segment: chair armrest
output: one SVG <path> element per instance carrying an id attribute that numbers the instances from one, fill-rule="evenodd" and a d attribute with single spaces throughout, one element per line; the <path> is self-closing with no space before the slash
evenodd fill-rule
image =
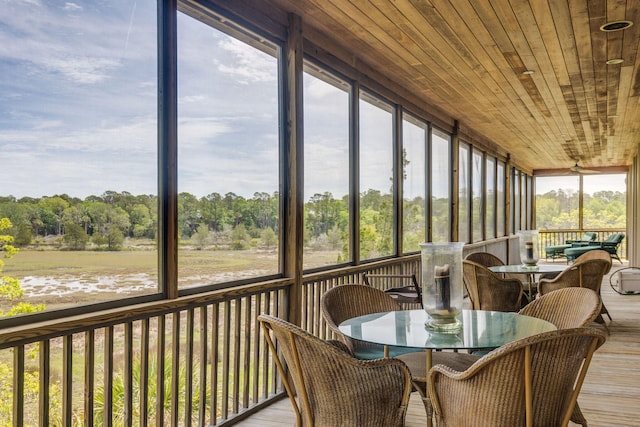
<path id="1" fill-rule="evenodd" d="M 343 342 L 338 340 L 332 339 L 330 340 L 326 340 L 326 342 L 332 345 L 338 349 L 343 351 L 353 357 L 353 353 L 349 347 Z"/>
<path id="2" fill-rule="evenodd" d="M 575 248 L 578 247 L 588 247 L 586 246 L 595 247 L 602 247 L 602 242 L 579 242 L 571 244 L 573 245 L 571 246 Z"/>
<path id="3" fill-rule="evenodd" d="M 573 241 L 571 244 L 571 247 L 581 247 L 590 246 L 592 242 L 577 241 Z"/>

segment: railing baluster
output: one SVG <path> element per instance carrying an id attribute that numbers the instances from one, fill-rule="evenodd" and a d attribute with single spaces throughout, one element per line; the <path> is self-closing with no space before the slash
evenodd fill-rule
<path id="1" fill-rule="evenodd" d="M 211 376 L 210 415 L 211 419 L 210 424 L 216 426 L 218 417 L 217 415 L 218 407 L 218 376 L 219 354 L 219 304 L 214 304 L 212 307 L 211 324 L 211 364 Z"/>
<path id="2" fill-rule="evenodd" d="M 139 414 L 139 423 L 140 427 L 148 427 L 148 408 L 149 398 L 148 394 L 149 380 L 149 366 L 150 336 L 150 329 L 149 331 L 150 322 L 148 318 L 141 321 L 141 342 L 140 359 L 139 392 L 139 403 L 140 407 Z"/>
<path id="3" fill-rule="evenodd" d="M 245 409 L 249 407 L 250 384 L 251 370 L 251 337 L 254 332 L 254 325 L 252 321 L 251 310 L 252 306 L 251 301 L 251 297 L 246 297 L 242 299 L 243 303 L 244 321 L 242 322 L 244 326 L 239 332 L 239 336 L 244 336 L 244 343 L 242 353 L 243 358 L 242 369 L 242 377 L 243 381 L 242 386 L 242 398 L 243 396 L 242 407 Z M 241 333 L 243 329 L 245 333 Z"/>
<path id="4" fill-rule="evenodd" d="M 50 399 L 49 398 L 50 374 L 50 340 L 46 340 L 39 343 L 39 427 L 49 427 L 50 423 L 49 408 Z"/>
<path id="5" fill-rule="evenodd" d="M 184 420 L 184 424 L 186 427 L 190 427 L 192 423 L 193 393 L 193 373 L 194 355 L 193 350 L 194 342 L 194 309 L 190 308 L 187 312 L 187 318 L 185 366 L 186 370 L 185 377 L 185 399 Z"/>
<path id="6" fill-rule="evenodd" d="M 262 301 L 261 294 L 254 295 L 254 304 L 253 325 L 254 329 L 252 346 L 253 350 L 253 357 L 252 361 L 253 365 L 252 386 L 252 399 L 254 403 L 259 403 L 259 389 L 260 373 L 261 369 L 260 360 L 260 326 L 254 321 L 260 313 L 261 315 L 261 305 Z"/>
<path id="7" fill-rule="evenodd" d="M 125 332 L 124 341 L 125 342 L 124 349 L 124 365 L 123 369 L 124 383 L 124 419 L 123 419 L 125 427 L 131 427 L 133 422 L 133 383 L 132 385 L 133 377 L 133 324 L 129 322 L 125 324 L 124 334 Z"/>
<path id="8" fill-rule="evenodd" d="M 199 321 L 200 325 L 199 352 L 200 352 L 199 371 L 199 396 L 198 419 L 198 426 L 204 426 L 206 421 L 206 414 L 207 398 L 206 400 L 207 382 L 208 351 L 208 331 L 207 306 L 202 306 L 199 311 L 200 317 Z M 211 391 L 214 393 L 215 389 Z"/>
<path id="9" fill-rule="evenodd" d="M 73 371 L 73 335 L 66 335 L 63 340 L 63 401 L 62 406 L 63 412 L 62 414 L 63 424 L 67 426 L 71 426 L 72 412 L 72 396 L 73 388 L 72 390 L 73 378 L 72 379 Z"/>
<path id="10" fill-rule="evenodd" d="M 240 349 L 241 337 L 240 339 L 241 321 L 242 299 L 236 299 L 234 302 L 234 313 L 233 317 L 234 321 L 234 328 L 233 353 L 233 372 L 232 397 L 232 409 L 233 413 L 238 413 L 239 411 L 240 372 Z"/>
<path id="11" fill-rule="evenodd" d="M 178 407 L 179 403 L 180 353 L 180 312 L 174 312 L 172 318 L 172 350 L 171 352 L 172 356 L 171 385 L 171 398 L 170 396 L 171 405 L 170 422 L 172 427 L 177 427 L 179 423 L 179 414 Z"/>
<path id="12" fill-rule="evenodd" d="M 269 363 L 271 355 L 270 351 L 263 351 L 263 379 L 262 383 L 263 385 L 263 393 L 262 395 L 266 398 L 269 394 L 270 391 L 269 386 L 270 385 L 268 373 L 270 364 Z M 271 302 L 272 304 L 271 297 L 272 293 L 270 292 L 265 294 L 265 298 L 263 312 L 270 314 L 273 314 L 274 310 L 272 309 Z M 266 348 L 266 342 L 264 336 L 262 336 L 261 341 L 263 350 Z M 276 387 L 275 380 L 271 386 L 274 388 Z M 263 332 L 261 328 L 261 335 Z"/>
<path id="13" fill-rule="evenodd" d="M 113 425 L 113 369 L 114 333 L 113 326 L 105 327 L 104 334 L 104 385 L 103 383 L 104 391 L 104 403 L 103 407 L 104 419 L 104 425 L 109 427 Z"/>
<path id="14" fill-rule="evenodd" d="M 13 351 L 13 403 L 12 401 L 13 409 L 13 425 L 17 427 L 22 427 L 24 424 L 24 407 L 22 398 L 24 395 L 24 372 L 25 368 L 24 359 L 24 346 L 20 345 L 15 347 Z"/>
<path id="15" fill-rule="evenodd" d="M 94 398 L 95 376 L 95 330 L 91 329 L 85 333 L 85 350 L 84 389 L 84 406 L 85 426 L 94 426 Z"/>
<path id="16" fill-rule="evenodd" d="M 231 348 L 230 343 L 230 329 L 231 317 L 230 312 L 231 310 L 229 301 L 225 301 L 223 305 L 224 315 L 222 334 L 223 334 L 222 368 L 221 389 L 221 419 L 226 420 L 228 416 L 229 380 L 230 368 L 229 370 Z"/>
<path id="17" fill-rule="evenodd" d="M 165 398 L 164 393 L 165 385 L 165 362 L 166 334 L 166 319 L 164 315 L 157 316 L 157 343 L 156 366 L 156 400 L 155 404 L 156 420 L 156 427 L 164 427 L 164 404 Z"/>

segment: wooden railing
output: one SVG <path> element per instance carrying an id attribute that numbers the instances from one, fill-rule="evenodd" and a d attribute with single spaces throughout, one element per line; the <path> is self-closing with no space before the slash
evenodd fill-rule
<path id="1" fill-rule="evenodd" d="M 0 373 L 12 378 L 12 384 L 0 384 L 0 405 L 9 405 L 11 417 L 0 418 L 0 426 L 79 426 L 83 425 L 152 426 L 231 425 L 283 395 L 284 391 L 257 320 L 258 314 L 265 313 L 286 318 L 292 281 L 285 279 L 149 303 L 0 330 Z M 331 336 L 320 314 L 320 297 L 328 288 L 345 283 L 362 283 L 362 274 L 420 273 L 420 254 L 306 275 L 301 286 L 301 326 L 322 338 Z"/>
<path id="2" fill-rule="evenodd" d="M 290 292 L 295 283 L 289 278 L 132 306 L 0 330 L 0 376 L 12 378 L 12 385 L 0 384 L 0 412 L 9 405 L 11 416 L 0 418 L 0 426 L 78 426 L 85 425 L 152 426 L 231 425 L 284 395 L 280 378 L 257 321 L 258 314 L 266 313 L 286 319 L 292 294 L 300 294 L 300 326 L 319 337 L 331 338 L 332 334 L 323 321 L 320 310 L 320 298 L 327 289 L 346 283 L 363 283 L 362 274 L 415 274 L 421 281 L 421 264 L 420 253 L 407 256 L 304 275 L 299 292 Z M 464 251 L 489 250 L 504 257 L 517 248 L 509 237 L 467 246 Z M 545 230 L 540 233 L 541 247 L 579 238 L 583 230 Z M 602 240 L 616 230 L 594 230 Z M 399 284 L 381 282 L 378 286 L 383 289 Z"/>
<path id="3" fill-rule="evenodd" d="M 290 283 L 285 280 L 135 306 L 0 331 L 0 370 L 14 378 L 12 386 L 0 385 L 0 396 L 8 398 L 0 404 L 12 406 L 12 419 L 0 419 L 0 425 L 20 427 L 24 425 L 57 426 L 103 425 L 108 426 L 160 426 L 223 425 L 251 407 L 256 407 L 283 392 L 274 363 L 256 319 L 262 312 L 282 317 L 286 310 Z"/>
<path id="4" fill-rule="evenodd" d="M 364 283 L 362 277 L 363 273 L 378 274 L 410 274 L 415 273 L 418 279 L 421 280 L 420 268 L 421 264 L 420 255 L 418 254 L 389 261 L 385 261 L 362 265 L 357 267 L 351 267 L 345 270 L 335 270 L 305 276 L 303 285 L 302 310 L 302 327 L 321 338 L 332 338 L 332 335 L 322 318 L 320 310 L 320 299 L 323 293 L 332 287 L 347 283 Z M 380 286 L 382 290 L 399 285 L 390 281 L 381 281 Z"/>
<path id="5" fill-rule="evenodd" d="M 545 256 L 544 248 L 548 246 L 554 246 L 564 244 L 566 240 L 576 240 L 580 239 L 584 232 L 593 232 L 597 233 L 596 241 L 604 241 L 610 234 L 620 232 L 626 233 L 626 229 L 586 229 L 582 230 L 572 229 L 567 229 L 547 230 L 541 229 L 539 232 L 539 242 L 540 258 L 544 260 Z M 618 253 L 622 259 L 627 259 L 627 239 L 626 238 L 622 241 Z"/>

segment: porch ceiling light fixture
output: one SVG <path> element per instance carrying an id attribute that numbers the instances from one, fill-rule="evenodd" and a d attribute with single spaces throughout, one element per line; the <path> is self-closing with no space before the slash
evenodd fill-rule
<path id="1" fill-rule="evenodd" d="M 613 21 L 605 24 L 600 27 L 600 30 L 606 32 L 610 32 L 622 30 L 626 29 L 633 25 L 633 21 L 628 21 L 623 20 L 619 21 Z"/>
<path id="2" fill-rule="evenodd" d="M 606 61 L 606 64 L 609 65 L 614 65 L 623 63 L 625 61 L 621 58 L 613 58 L 615 59 L 610 59 Z"/>

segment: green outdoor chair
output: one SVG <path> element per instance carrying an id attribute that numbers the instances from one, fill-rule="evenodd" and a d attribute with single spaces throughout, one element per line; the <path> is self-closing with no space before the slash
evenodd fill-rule
<path id="1" fill-rule="evenodd" d="M 551 258 L 552 260 L 556 258 L 561 258 L 565 256 L 564 250 L 576 246 L 585 246 L 594 241 L 597 237 L 597 233 L 593 232 L 585 232 L 580 239 L 576 240 L 566 240 L 564 245 L 557 245 L 549 246 L 545 247 L 545 255 L 547 259 Z"/>
<path id="2" fill-rule="evenodd" d="M 572 262 L 581 255 L 592 250 L 601 249 L 607 251 L 611 256 L 611 258 L 618 260 L 622 265 L 622 262 L 618 254 L 618 250 L 621 243 L 625 237 L 625 233 L 613 233 L 605 240 L 601 242 L 591 242 L 587 245 L 577 245 L 564 250 L 564 254 L 567 258 L 567 262 Z"/>

